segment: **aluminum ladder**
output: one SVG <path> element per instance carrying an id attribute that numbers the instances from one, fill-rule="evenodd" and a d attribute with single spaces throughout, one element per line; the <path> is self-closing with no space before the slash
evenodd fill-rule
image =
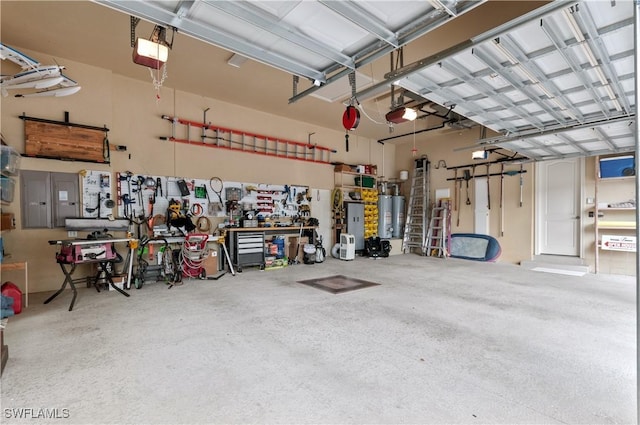
<path id="1" fill-rule="evenodd" d="M 438 201 L 438 205 L 433 208 L 432 211 L 427 234 L 426 253 L 427 256 L 445 258 L 449 256 L 449 250 L 451 235 L 451 225 L 450 202 L 448 198 L 444 198 Z"/>
<path id="2" fill-rule="evenodd" d="M 409 201 L 407 210 L 402 249 L 404 254 L 411 252 L 425 255 L 426 251 L 426 226 L 428 217 L 429 189 L 429 162 L 426 156 L 423 156 L 415 160 L 411 183 L 411 187 Z"/>

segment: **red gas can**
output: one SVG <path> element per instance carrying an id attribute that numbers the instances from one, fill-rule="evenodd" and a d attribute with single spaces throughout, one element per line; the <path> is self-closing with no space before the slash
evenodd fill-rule
<path id="1" fill-rule="evenodd" d="M 22 292 L 18 286 L 11 282 L 5 282 L 0 289 L 1 294 L 7 297 L 13 298 L 14 302 L 12 307 L 15 315 L 21 313 L 22 307 Z"/>

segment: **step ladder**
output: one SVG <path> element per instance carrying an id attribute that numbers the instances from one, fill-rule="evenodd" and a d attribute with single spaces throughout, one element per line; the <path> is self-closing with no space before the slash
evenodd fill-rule
<path id="1" fill-rule="evenodd" d="M 425 256 L 426 250 L 426 228 L 428 216 L 429 190 L 429 162 L 426 156 L 423 156 L 415 160 L 411 183 L 411 187 L 409 201 L 407 210 L 402 249 L 404 253 L 418 253 Z"/>
<path id="2" fill-rule="evenodd" d="M 447 197 L 438 201 L 437 205 L 432 210 L 427 236 L 426 251 L 426 256 L 445 258 L 449 256 L 449 251 L 451 235 L 451 224 L 450 201 Z"/>

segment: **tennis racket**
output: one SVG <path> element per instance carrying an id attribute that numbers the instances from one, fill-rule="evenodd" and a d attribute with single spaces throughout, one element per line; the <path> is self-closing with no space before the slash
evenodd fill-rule
<path id="1" fill-rule="evenodd" d="M 215 192 L 221 204 L 223 203 L 221 195 L 222 194 L 223 186 L 223 181 L 218 177 L 212 177 L 210 180 L 210 185 L 211 189 Z"/>

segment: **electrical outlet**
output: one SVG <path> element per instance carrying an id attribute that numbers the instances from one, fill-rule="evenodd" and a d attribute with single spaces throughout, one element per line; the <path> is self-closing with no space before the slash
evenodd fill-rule
<path id="1" fill-rule="evenodd" d="M 68 237 L 72 237 L 74 238 L 78 236 L 78 235 L 77 231 L 68 231 L 67 234 L 68 232 Z"/>
<path id="2" fill-rule="evenodd" d="M 588 197 L 586 200 L 586 204 L 594 204 L 595 202 L 594 198 L 592 197 Z"/>

